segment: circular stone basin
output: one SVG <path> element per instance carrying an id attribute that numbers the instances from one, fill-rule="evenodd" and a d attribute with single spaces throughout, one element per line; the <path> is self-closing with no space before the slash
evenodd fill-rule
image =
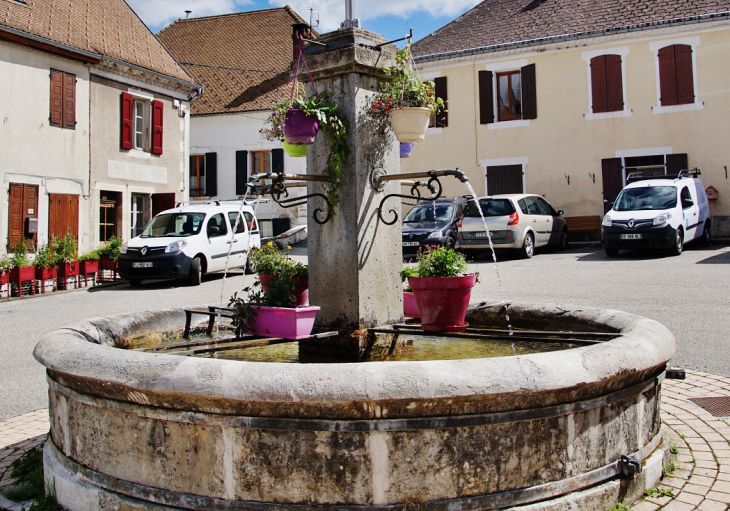
<path id="1" fill-rule="evenodd" d="M 322 364 L 279 364 L 175 356 L 117 349 L 143 333 L 181 328 L 186 318 L 182 309 L 91 320 L 50 333 L 36 348 L 35 356 L 48 370 L 51 430 L 44 454 L 47 482 L 54 485 L 59 504 L 72 511 L 94 509 L 273 509 L 402 509 L 412 505 L 435 510 L 507 508 L 609 510 L 619 502 L 631 502 L 661 477 L 663 452 L 659 411 L 661 379 L 676 346 L 671 332 L 655 321 L 612 310 L 512 304 L 509 311 L 513 327 L 544 330 L 614 332 L 618 337 L 598 344 L 556 352 L 488 359 Z M 504 318 L 497 305 L 471 309 L 466 321 L 475 326 L 503 328 Z"/>

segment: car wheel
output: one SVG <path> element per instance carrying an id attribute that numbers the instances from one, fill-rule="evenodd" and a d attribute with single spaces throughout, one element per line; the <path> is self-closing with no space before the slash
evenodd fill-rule
<path id="1" fill-rule="evenodd" d="M 605 248 L 605 252 L 608 257 L 615 257 L 618 255 L 619 251 L 618 249 L 614 248 Z"/>
<path id="2" fill-rule="evenodd" d="M 522 248 L 520 250 L 520 257 L 526 259 L 531 258 L 534 254 L 534 239 L 532 233 L 526 233 Z"/>
<path id="3" fill-rule="evenodd" d="M 131 278 L 130 280 L 129 278 L 129 283 L 130 287 L 134 288 L 138 288 L 141 287 L 141 279 L 135 278 Z"/>
<path id="4" fill-rule="evenodd" d="M 252 274 L 256 272 L 256 264 L 254 260 L 251 256 L 251 252 L 249 251 L 245 267 L 245 274 Z"/>
<path id="5" fill-rule="evenodd" d="M 681 254 L 683 250 L 683 233 L 680 227 L 676 232 L 675 238 L 675 242 L 673 246 L 670 250 L 671 255 L 677 256 Z"/>
<path id="6" fill-rule="evenodd" d="M 446 242 L 445 247 L 450 250 L 454 249 L 455 245 L 455 242 L 453 238 L 449 237 Z"/>
<path id="7" fill-rule="evenodd" d="M 564 250 L 568 248 L 568 233 L 567 229 L 563 229 L 561 232 L 559 242 L 559 250 Z"/>
<path id="8" fill-rule="evenodd" d="M 700 240 L 700 244 L 703 246 L 707 246 L 711 244 L 712 239 L 711 232 L 711 225 L 710 221 L 707 221 L 704 226 L 704 228 L 702 236 Z"/>
<path id="9" fill-rule="evenodd" d="M 189 273 L 188 278 L 188 284 L 192 286 L 199 286 L 202 282 L 202 266 L 201 261 L 199 257 L 195 257 L 192 261 L 190 265 Z"/>

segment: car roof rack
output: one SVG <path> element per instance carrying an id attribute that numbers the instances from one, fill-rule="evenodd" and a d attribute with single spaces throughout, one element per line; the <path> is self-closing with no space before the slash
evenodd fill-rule
<path id="1" fill-rule="evenodd" d="M 627 184 L 639 181 L 648 180 L 676 180 L 684 178 L 694 178 L 701 175 L 701 171 L 697 167 L 690 169 L 681 169 L 678 174 L 654 175 L 647 175 L 642 172 L 637 172 L 631 173 L 627 176 L 626 181 Z"/>

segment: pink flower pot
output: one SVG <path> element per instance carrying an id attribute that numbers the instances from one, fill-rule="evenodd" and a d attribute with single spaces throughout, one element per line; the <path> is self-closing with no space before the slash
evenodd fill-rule
<path id="1" fill-rule="evenodd" d="M 316 314 L 320 307 L 314 306 L 291 308 L 283 308 L 275 307 L 259 306 L 257 307 L 252 307 L 256 312 L 256 317 L 252 319 L 252 326 L 256 335 L 268 337 L 272 337 L 295 340 L 308 338 L 311 334 L 314 324 Z"/>
<path id="2" fill-rule="evenodd" d="M 312 144 L 319 129 L 319 124 L 317 119 L 304 113 L 304 111 L 297 109 L 289 109 L 287 112 L 284 127 L 284 132 L 287 143 L 295 145 L 308 145 Z"/>
<path id="3" fill-rule="evenodd" d="M 403 292 L 404 312 L 404 316 L 414 318 L 420 318 L 420 312 L 416 303 L 414 293 L 412 292 Z"/>
<path id="4" fill-rule="evenodd" d="M 476 274 L 457 277 L 409 277 L 409 284 L 413 291 L 418 309 L 421 315 L 421 326 L 423 331 L 432 332 L 463 332 L 469 325 L 464 321 L 472 290 L 476 282 Z"/>
<path id="5" fill-rule="evenodd" d="M 292 294 L 295 296 L 295 301 L 290 304 L 292 307 L 296 307 L 309 305 L 308 288 L 308 275 L 304 275 L 295 277 L 296 283 Z M 262 287 L 265 292 L 269 290 L 269 283 L 278 277 L 271 275 L 259 275 L 259 277 Z"/>

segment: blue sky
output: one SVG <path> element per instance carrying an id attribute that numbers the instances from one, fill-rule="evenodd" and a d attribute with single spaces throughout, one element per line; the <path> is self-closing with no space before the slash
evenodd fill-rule
<path id="1" fill-rule="evenodd" d="M 127 0 L 128 3 L 148 26 L 155 33 L 179 18 L 185 17 L 185 10 L 192 10 L 191 17 L 206 16 L 261 9 L 290 5 L 307 21 L 310 17 L 310 8 L 315 20 L 319 19 L 319 32 L 328 32 L 337 29 L 345 16 L 345 0 L 151 0 Z M 365 2 L 356 0 L 355 9 L 356 18 L 361 19 L 362 28 L 383 34 L 388 39 L 400 38 L 407 34 L 409 27 L 414 27 L 414 41 L 424 37 L 480 2 L 476 0 L 369 0 Z"/>

